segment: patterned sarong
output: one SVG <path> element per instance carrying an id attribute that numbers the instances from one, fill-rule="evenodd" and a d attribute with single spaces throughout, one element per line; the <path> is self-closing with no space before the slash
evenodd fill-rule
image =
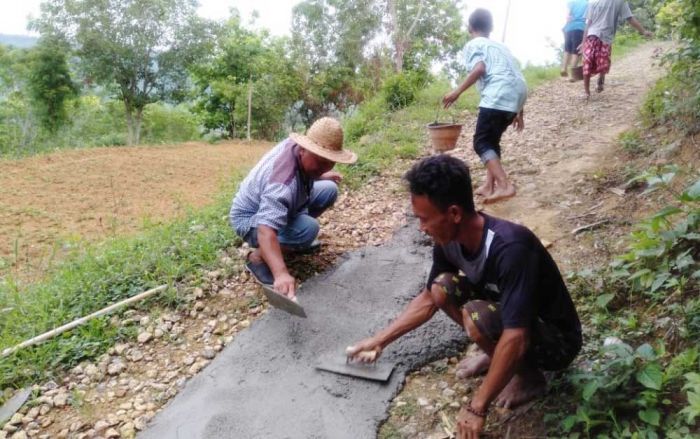
<path id="1" fill-rule="evenodd" d="M 606 74 L 609 72 L 611 64 L 611 45 L 605 43 L 596 36 L 591 35 L 586 38 L 583 48 L 583 76 L 590 76 L 601 73 Z"/>

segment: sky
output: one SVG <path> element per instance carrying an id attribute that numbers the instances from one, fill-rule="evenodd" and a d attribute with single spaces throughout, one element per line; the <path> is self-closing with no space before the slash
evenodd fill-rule
<path id="1" fill-rule="evenodd" d="M 502 42 L 504 25 L 507 31 L 504 42 L 522 63 L 541 64 L 554 61 L 556 56 L 555 46 L 563 43 L 562 29 L 566 15 L 566 0 L 464 0 L 467 6 L 464 12 L 465 20 L 469 13 L 479 6 L 489 9 L 494 17 L 494 29 L 491 38 Z M 282 35 L 289 34 L 291 19 L 291 9 L 300 0 L 200 0 L 199 15 L 212 19 L 223 19 L 229 16 L 230 7 L 237 7 L 246 23 L 254 10 L 258 11 L 259 15 L 255 26 L 267 28 L 273 35 Z M 26 35 L 31 34 L 26 29 L 29 15 L 38 16 L 40 0 L 0 0 L 0 33 L 9 34 Z M 506 11 L 510 2 L 510 10 L 506 26 Z"/>

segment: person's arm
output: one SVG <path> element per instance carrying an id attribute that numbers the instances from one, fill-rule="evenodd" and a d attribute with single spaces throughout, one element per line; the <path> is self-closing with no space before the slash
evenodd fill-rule
<path id="1" fill-rule="evenodd" d="M 653 33 L 645 29 L 638 20 L 634 17 L 631 17 L 626 21 L 642 35 L 646 37 L 652 37 Z"/>
<path id="2" fill-rule="evenodd" d="M 523 130 L 525 126 L 524 119 L 524 108 L 520 110 L 520 111 L 517 115 L 513 120 L 512 124 L 514 128 L 517 132 L 519 132 Z"/>
<path id="3" fill-rule="evenodd" d="M 329 180 L 334 182 L 337 184 L 341 182 L 343 177 L 341 176 L 343 175 L 336 171 L 328 171 L 320 176 L 318 179 L 321 180 Z"/>
<path id="4" fill-rule="evenodd" d="M 373 336 L 353 345 L 348 348 L 346 352 L 349 358 L 361 361 L 375 361 L 386 346 L 403 335 L 420 326 L 432 318 L 438 309 L 438 306 L 428 290 L 424 289 L 416 298 L 414 298 L 395 320 L 386 328 Z M 368 356 L 364 354 L 374 352 L 372 355 Z"/>
<path id="5" fill-rule="evenodd" d="M 529 341 L 529 330 L 525 328 L 509 328 L 504 330 L 496 346 L 487 375 L 468 404 L 474 412 L 485 414 L 492 402 L 514 376 L 527 349 Z M 483 429 L 485 422 L 485 417 L 479 416 L 469 411 L 466 407 L 462 407 L 457 417 L 458 431 L 458 439 L 476 438 Z"/>
<path id="6" fill-rule="evenodd" d="M 460 95 L 475 83 L 486 71 L 486 67 L 483 61 L 479 61 L 475 66 L 464 81 L 456 88 L 446 95 L 444 96 L 442 100 L 444 108 L 448 108 L 458 99 Z"/>
<path id="7" fill-rule="evenodd" d="M 270 269 L 274 277 L 274 290 L 292 299 L 295 297 L 295 279 L 289 273 L 283 257 L 276 230 L 266 225 L 260 224 L 257 229 L 258 237 L 258 242 L 262 257 Z"/>

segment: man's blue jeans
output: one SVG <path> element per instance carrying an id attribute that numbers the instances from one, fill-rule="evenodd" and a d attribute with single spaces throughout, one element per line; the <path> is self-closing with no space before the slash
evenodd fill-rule
<path id="1" fill-rule="evenodd" d="M 320 227 L 316 218 L 335 203 L 338 195 L 338 187 L 333 181 L 327 180 L 314 181 L 307 208 L 309 214 L 300 214 L 294 217 L 287 225 L 284 229 L 279 230 L 277 236 L 279 243 L 283 246 L 301 250 L 310 247 L 314 240 L 318 235 Z M 257 228 L 254 227 L 249 230 L 243 239 L 252 247 L 258 247 Z"/>

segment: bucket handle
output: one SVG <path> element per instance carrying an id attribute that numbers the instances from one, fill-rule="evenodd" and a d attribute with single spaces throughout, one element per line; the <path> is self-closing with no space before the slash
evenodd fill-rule
<path id="1" fill-rule="evenodd" d="M 442 108 L 442 102 L 441 98 L 438 98 L 436 110 L 436 112 L 434 124 L 437 125 L 439 122 L 439 115 Z M 456 120 L 453 112 L 448 112 L 448 115 L 451 117 L 453 126 L 455 123 L 456 125 Z"/>
<path id="2" fill-rule="evenodd" d="M 442 103 L 440 98 L 438 98 L 437 103 L 437 107 L 434 124 L 437 125 L 438 123 L 440 110 L 441 108 L 441 103 Z"/>

